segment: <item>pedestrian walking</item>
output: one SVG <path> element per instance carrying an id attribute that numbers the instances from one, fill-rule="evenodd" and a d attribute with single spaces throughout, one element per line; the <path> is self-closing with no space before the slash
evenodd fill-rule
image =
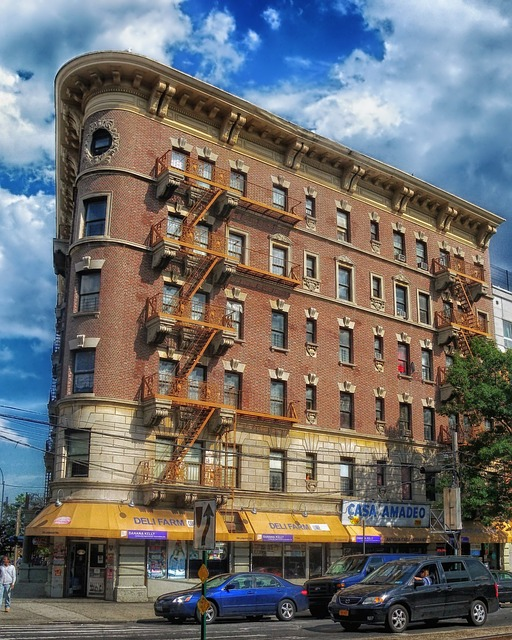
<path id="1" fill-rule="evenodd" d="M 0 607 L 3 599 L 5 609 L 5 613 L 9 613 L 10 609 L 11 597 L 12 591 L 16 582 L 16 568 L 10 561 L 8 556 L 4 554 L 0 568 Z"/>

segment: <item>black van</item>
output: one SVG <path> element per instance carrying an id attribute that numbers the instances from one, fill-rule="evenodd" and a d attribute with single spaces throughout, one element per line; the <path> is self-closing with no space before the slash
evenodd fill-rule
<path id="1" fill-rule="evenodd" d="M 331 564 L 323 576 L 309 579 L 304 585 L 308 593 L 309 607 L 311 615 L 318 618 L 329 616 L 328 606 L 332 597 L 338 590 L 360 582 L 363 578 L 386 562 L 406 557 L 419 557 L 408 554 L 384 553 L 375 553 L 373 554 L 360 554 L 341 557 Z"/>
<path id="2" fill-rule="evenodd" d="M 481 626 L 486 622 L 488 613 L 496 612 L 499 607 L 497 586 L 490 572 L 478 558 L 466 556 L 432 556 L 420 558 L 400 560 L 389 562 L 377 569 L 358 584 L 339 591 L 333 597 L 328 607 L 331 618 L 347 630 L 356 630 L 363 624 L 384 624 L 389 632 L 399 633 L 405 631 L 409 623 L 420 621 L 433 625 L 441 619 L 465 617 L 472 626 Z M 428 580 L 419 578 L 429 572 Z"/>

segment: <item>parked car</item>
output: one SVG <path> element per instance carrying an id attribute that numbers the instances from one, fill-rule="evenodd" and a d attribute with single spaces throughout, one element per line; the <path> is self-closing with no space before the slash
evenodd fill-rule
<path id="1" fill-rule="evenodd" d="M 324 575 L 307 580 L 304 585 L 307 591 L 311 616 L 318 618 L 328 617 L 329 613 L 328 606 L 333 595 L 339 590 L 359 582 L 377 568 L 386 562 L 406 557 L 414 557 L 410 554 L 377 553 L 373 554 L 360 554 L 341 557 L 331 564 Z"/>
<path id="2" fill-rule="evenodd" d="M 500 603 L 512 602 L 512 572 L 508 571 L 500 570 L 491 570 L 491 573 L 498 585 L 498 595 Z"/>
<path id="3" fill-rule="evenodd" d="M 357 584 L 346 588 L 334 595 L 329 605 L 330 617 L 347 630 L 356 630 L 363 624 L 384 624 L 389 632 L 400 633 L 407 629 L 409 622 L 422 621 L 430 625 L 436 624 L 440 619 L 465 617 L 472 626 L 481 626 L 487 621 L 487 614 L 499 610 L 497 585 L 489 570 L 478 558 L 462 556 L 427 557 L 387 562 Z M 430 572 L 429 580 L 419 579 L 425 568 Z"/>
<path id="4" fill-rule="evenodd" d="M 260 619 L 265 615 L 275 615 L 280 621 L 288 621 L 293 619 L 297 611 L 305 611 L 308 607 L 307 595 L 305 589 L 273 574 L 256 572 L 244 572 L 217 575 L 206 581 L 206 597 L 210 604 L 205 614 L 207 624 L 211 624 L 219 617 L 241 616 L 252 619 Z M 195 618 L 196 622 L 201 622 L 201 615 L 197 606 L 202 594 L 202 585 L 199 584 L 189 589 L 169 593 L 159 596 L 154 603 L 155 614 L 175 623 L 183 622 L 186 618 Z"/>

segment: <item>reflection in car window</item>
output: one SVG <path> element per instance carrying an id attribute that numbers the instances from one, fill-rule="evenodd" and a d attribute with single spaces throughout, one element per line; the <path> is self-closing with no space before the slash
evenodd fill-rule
<path id="1" fill-rule="evenodd" d="M 366 558 L 362 556 L 363 557 L 353 557 L 341 558 L 332 565 L 331 565 L 325 575 L 336 575 L 354 573 L 354 574 L 359 573 L 363 570 L 366 562 Z"/>
<path id="2" fill-rule="evenodd" d="M 417 565 L 403 564 L 387 563 L 378 568 L 363 579 L 360 583 L 373 584 L 404 584 L 409 581 Z"/>

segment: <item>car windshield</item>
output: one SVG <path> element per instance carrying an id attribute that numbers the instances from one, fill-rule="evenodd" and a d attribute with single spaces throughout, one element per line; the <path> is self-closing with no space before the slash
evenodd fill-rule
<path id="1" fill-rule="evenodd" d="M 373 584 L 404 584 L 408 582 L 412 576 L 417 565 L 405 564 L 398 564 L 391 562 L 379 567 L 363 579 L 360 583 Z"/>
<path id="2" fill-rule="evenodd" d="M 350 557 L 340 558 L 329 567 L 326 573 L 328 575 L 337 575 L 356 574 L 362 571 L 366 562 L 366 558 L 362 556 L 360 557 Z"/>

